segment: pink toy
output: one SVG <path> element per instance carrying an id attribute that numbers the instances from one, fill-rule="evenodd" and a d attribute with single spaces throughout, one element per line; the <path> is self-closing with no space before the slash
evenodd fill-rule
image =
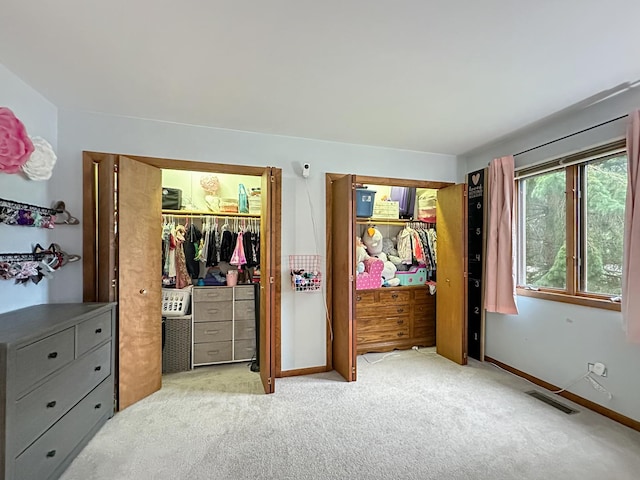
<path id="1" fill-rule="evenodd" d="M 371 257 L 364 260 L 365 271 L 356 276 L 356 290 L 373 289 L 380 288 L 382 284 L 382 272 L 384 268 L 384 262 L 379 259 Z"/>

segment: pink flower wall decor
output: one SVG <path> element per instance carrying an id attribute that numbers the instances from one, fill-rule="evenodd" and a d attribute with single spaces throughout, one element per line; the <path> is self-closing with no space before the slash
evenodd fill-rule
<path id="1" fill-rule="evenodd" d="M 25 164 L 34 150 L 34 146 L 27 133 L 26 129 L 22 123 L 9 108 L 4 107 L 0 107 L 0 173 L 16 173 L 20 172 L 20 168 Z"/>

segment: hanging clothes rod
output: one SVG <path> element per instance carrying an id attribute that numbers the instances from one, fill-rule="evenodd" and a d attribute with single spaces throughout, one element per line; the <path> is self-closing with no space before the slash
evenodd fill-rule
<path id="1" fill-rule="evenodd" d="M 163 215 L 171 215 L 177 217 L 187 217 L 200 215 L 201 216 L 233 217 L 244 218 L 259 218 L 261 214 L 237 213 L 215 212 L 204 210 L 171 210 L 163 209 L 162 212 Z"/>

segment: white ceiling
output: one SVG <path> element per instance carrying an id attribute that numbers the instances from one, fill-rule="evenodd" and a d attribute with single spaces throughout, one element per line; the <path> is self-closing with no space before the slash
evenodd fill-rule
<path id="1" fill-rule="evenodd" d="M 640 79 L 640 0 L 623 0 L 227 0 L 3 0 L 0 9 L 0 62 L 59 107 L 225 128 L 432 152 L 460 154 L 620 83 Z"/>

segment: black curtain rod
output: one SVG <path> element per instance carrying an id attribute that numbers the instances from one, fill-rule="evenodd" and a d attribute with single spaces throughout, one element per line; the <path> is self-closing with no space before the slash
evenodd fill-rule
<path id="1" fill-rule="evenodd" d="M 518 153 L 514 154 L 514 157 L 530 152 L 534 150 L 538 149 L 574 136 L 594 129 L 622 119 L 629 116 L 626 114 L 615 118 L 601 123 L 567 135 L 557 139 L 548 142 L 528 149 Z"/>

